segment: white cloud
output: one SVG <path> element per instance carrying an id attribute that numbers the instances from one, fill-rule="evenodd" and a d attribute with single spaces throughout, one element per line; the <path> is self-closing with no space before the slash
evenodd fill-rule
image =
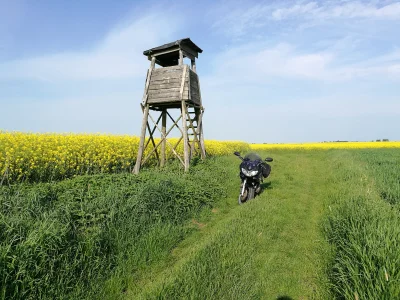
<path id="1" fill-rule="evenodd" d="M 318 18 L 322 19 L 345 18 L 364 18 L 387 19 L 400 19 L 400 2 L 391 3 L 380 7 L 375 3 L 365 3 L 357 1 L 350 1 L 348 2 L 324 2 L 318 3 L 316 2 L 300 3 L 290 6 L 273 10 L 272 17 L 275 20 L 282 20 L 293 17 Z"/>
<path id="2" fill-rule="evenodd" d="M 256 43 L 232 48 L 220 54 L 216 59 L 218 63 L 213 73 L 204 79 L 211 85 L 215 85 L 222 81 L 227 82 L 252 82 L 256 83 L 265 82 L 279 78 L 335 82 L 346 81 L 361 78 L 376 77 L 392 79 L 396 80 L 400 79 L 399 67 L 400 63 L 400 51 L 396 51 L 364 61 L 360 61 L 350 64 L 341 63 L 341 57 L 335 52 L 324 51 L 303 53 L 298 51 L 294 46 L 282 43 L 273 47 L 269 47 Z"/>
<path id="3" fill-rule="evenodd" d="M 52 54 L 43 56 L 7 62 L 0 65 L 0 79 L 30 79 L 47 81 L 66 80 L 107 79 L 117 79 L 135 76 L 143 76 L 148 63 L 146 59 L 142 54 L 143 50 L 168 42 L 173 39 L 172 35 L 176 31 L 178 18 L 166 17 L 166 14 L 151 14 L 138 19 L 124 27 L 120 27 L 111 31 L 104 39 L 104 40 L 90 51 L 84 52 L 71 52 Z"/>
<path id="4" fill-rule="evenodd" d="M 302 20 L 313 23 L 326 20 L 335 20 L 339 19 L 343 20 L 356 19 L 385 20 L 389 21 L 400 20 L 400 2 L 393 2 L 381 5 L 376 2 L 344 1 L 309 1 L 311 2 L 302 1 L 290 2 L 282 1 L 268 3 L 253 5 L 247 8 L 240 7 L 232 10 L 230 6 L 228 11 L 218 10 L 218 17 L 213 26 L 218 31 L 230 36 L 239 37 L 251 32 L 254 29 L 271 26 L 276 22 L 289 20 L 294 20 L 298 21 Z M 302 26 L 311 26 L 307 23 Z"/>
<path id="5" fill-rule="evenodd" d="M 319 9 L 318 4 L 315 2 L 308 2 L 310 3 L 300 4 L 296 4 L 290 7 L 280 8 L 273 10 L 271 14 L 273 20 L 281 20 L 290 16 L 296 16 L 304 14 L 306 15 L 312 13 L 310 14 L 315 14 Z"/>

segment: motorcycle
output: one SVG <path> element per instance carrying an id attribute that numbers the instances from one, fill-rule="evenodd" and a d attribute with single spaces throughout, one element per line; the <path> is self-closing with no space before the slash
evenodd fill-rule
<path id="1" fill-rule="evenodd" d="M 255 153 L 250 153 L 243 157 L 241 156 L 239 152 L 234 152 L 234 155 L 238 156 L 242 161 L 239 167 L 240 171 L 240 177 L 242 182 L 240 195 L 239 196 L 238 203 L 241 204 L 252 199 L 261 192 L 261 184 L 264 178 L 268 177 L 271 170 L 271 166 L 263 161 L 259 155 Z M 274 160 L 268 156 L 265 160 L 267 162 L 271 162 Z"/>

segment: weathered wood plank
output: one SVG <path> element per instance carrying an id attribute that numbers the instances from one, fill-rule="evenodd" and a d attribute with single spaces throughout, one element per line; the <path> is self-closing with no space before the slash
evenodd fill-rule
<path id="1" fill-rule="evenodd" d="M 187 77 L 187 65 L 184 65 L 183 71 L 182 73 L 182 77 L 181 77 L 182 79 L 180 89 L 180 96 L 181 94 L 180 98 L 182 99 L 184 89 L 185 85 L 185 81 Z"/>
<path id="2" fill-rule="evenodd" d="M 181 66 L 177 66 L 180 68 L 176 69 L 172 69 L 168 71 L 164 71 L 163 69 L 168 69 L 166 68 L 154 69 L 153 72 L 150 82 L 152 84 L 156 83 L 157 84 L 169 83 L 174 82 L 181 82 L 183 71 L 183 67 L 188 65 L 185 65 Z M 187 82 L 189 80 L 187 72 L 186 71 L 186 76 L 185 78 Z M 162 81 L 161 83 L 158 81 Z M 197 80 L 197 78 L 194 79 Z"/>
<path id="3" fill-rule="evenodd" d="M 180 91 L 180 87 L 176 87 L 174 88 L 165 89 L 153 90 L 149 90 L 149 93 L 148 91 L 149 96 L 153 96 L 157 97 L 158 96 L 162 96 L 159 94 L 167 95 L 171 93 L 179 92 Z M 189 91 L 188 86 L 185 86 L 183 91 L 185 92 L 183 93 L 189 93 Z M 195 91 L 194 95 L 198 95 L 200 94 L 196 91 Z"/>
<path id="4" fill-rule="evenodd" d="M 151 83 L 155 81 L 166 80 L 177 79 L 181 80 L 182 76 L 182 72 L 174 71 L 176 72 L 172 72 L 161 74 L 155 74 L 157 73 L 152 74 L 151 81 L 150 81 Z"/>
<path id="5" fill-rule="evenodd" d="M 193 91 L 198 94 L 199 94 L 199 89 L 197 85 L 193 84 L 191 84 L 190 87 L 191 91 L 193 92 Z"/>
<path id="6" fill-rule="evenodd" d="M 149 86 L 149 90 L 159 90 L 175 88 L 179 88 L 180 86 L 178 81 L 170 83 L 157 84 L 153 83 Z M 184 83 L 187 84 L 187 83 L 188 82 Z"/>
<path id="7" fill-rule="evenodd" d="M 196 96 L 192 96 L 191 99 L 191 101 L 198 105 L 202 104 L 200 102 L 200 97 Z"/>
<path id="8" fill-rule="evenodd" d="M 180 91 L 180 87 L 175 87 L 171 88 L 165 89 L 149 90 L 148 93 L 150 95 L 167 94 L 171 93 L 178 92 Z"/>
<path id="9" fill-rule="evenodd" d="M 195 88 L 199 89 L 198 78 L 191 76 L 190 77 L 191 86 L 193 87 L 197 87 Z"/>
<path id="10" fill-rule="evenodd" d="M 177 74 L 182 75 L 182 69 L 166 70 L 168 71 L 161 69 L 154 69 L 153 71 L 155 76 L 163 75 L 170 76 L 171 76 L 171 75 L 176 73 Z"/>
<path id="11" fill-rule="evenodd" d="M 176 102 L 180 102 L 179 97 L 179 93 L 178 96 L 174 96 L 164 97 L 154 98 L 154 96 L 148 98 L 148 99 L 147 103 L 151 104 L 166 103 L 172 102 L 170 103 Z M 184 93 L 182 97 L 186 100 L 189 100 L 189 95 L 185 93 Z"/>
<path id="12" fill-rule="evenodd" d="M 177 83 L 166 83 L 164 84 L 152 84 L 149 86 L 149 90 L 161 90 L 174 88 L 178 88 L 181 86 Z M 186 80 L 185 82 L 185 86 L 187 89 L 188 85 L 188 83 Z M 197 92 L 197 90 L 199 89 L 195 88 Z"/>
<path id="13" fill-rule="evenodd" d="M 193 94 L 192 92 L 191 97 L 190 99 L 195 102 L 198 102 L 199 98 L 199 95 L 197 94 Z"/>
<path id="14" fill-rule="evenodd" d="M 198 79 L 198 77 L 197 73 L 192 70 L 190 70 L 190 77 L 193 78 Z"/>
<path id="15" fill-rule="evenodd" d="M 155 79 L 151 80 L 151 85 L 167 84 L 174 83 L 178 83 L 178 86 L 181 81 L 181 78 L 163 78 L 159 79 Z"/>
<path id="16" fill-rule="evenodd" d="M 154 70 L 155 73 L 160 74 L 165 73 L 178 71 L 182 72 L 183 66 L 172 66 L 168 67 L 164 67 L 156 68 Z"/>
<path id="17" fill-rule="evenodd" d="M 200 101 L 198 100 L 201 98 L 197 97 L 192 97 L 190 100 L 194 103 L 198 105 L 200 105 Z"/>
<path id="18" fill-rule="evenodd" d="M 178 90 L 179 91 L 163 93 L 149 94 L 149 99 L 169 98 L 179 98 L 180 96 L 180 91 Z"/>
<path id="19" fill-rule="evenodd" d="M 194 77 L 190 76 L 191 85 L 198 86 L 198 79 Z"/>
<path id="20" fill-rule="evenodd" d="M 199 90 L 199 85 L 197 80 L 190 79 L 192 80 L 190 81 L 191 83 L 191 87 L 193 88 L 197 88 L 195 89 Z"/>

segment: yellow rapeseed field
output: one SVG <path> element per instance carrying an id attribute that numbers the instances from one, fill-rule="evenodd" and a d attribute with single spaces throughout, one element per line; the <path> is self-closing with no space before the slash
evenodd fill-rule
<path id="1" fill-rule="evenodd" d="M 309 143 L 287 144 L 250 144 L 250 148 L 255 151 L 269 150 L 276 149 L 302 149 L 306 150 L 317 149 L 357 149 L 380 148 L 400 148 L 400 142 L 324 142 L 322 143 Z"/>
<path id="2" fill-rule="evenodd" d="M 121 135 L 87 134 L 57 134 L 47 133 L 43 134 L 14 132 L 0 132 L 0 182 L 36 181 L 67 178 L 75 175 L 99 173 L 109 173 L 125 171 L 131 171 L 134 166 L 138 150 L 139 138 L 135 136 Z M 348 142 L 326 143 L 284 144 L 252 144 L 236 141 L 225 141 L 205 140 L 207 155 L 229 155 L 236 151 L 244 153 L 252 150 L 256 151 L 278 149 L 316 149 L 371 148 L 400 148 L 400 142 Z M 181 141 L 176 149 L 178 153 L 183 153 L 183 144 Z M 167 159 L 174 156 L 167 145 Z M 179 139 L 167 139 L 171 145 L 175 145 Z M 152 144 L 146 150 L 145 157 L 152 149 Z M 155 162 L 153 154 L 150 164 Z M 159 139 L 155 139 L 157 144 Z"/>
<path id="3" fill-rule="evenodd" d="M 75 175 L 86 174 L 119 172 L 132 170 L 135 162 L 139 143 L 139 138 L 135 136 L 119 135 L 87 134 L 46 134 L 11 132 L 0 132 L 0 183 L 7 178 L 7 182 L 30 181 L 36 181 L 67 178 Z M 225 155 L 237 150 L 243 152 L 249 150 L 249 144 L 242 142 L 226 142 L 205 140 L 207 155 Z M 176 150 L 181 153 L 183 152 L 183 144 L 181 141 Z M 171 148 L 167 146 L 167 158 L 172 157 Z M 168 141 L 173 145 L 179 140 L 170 138 Z M 151 144 L 145 154 L 152 150 Z"/>

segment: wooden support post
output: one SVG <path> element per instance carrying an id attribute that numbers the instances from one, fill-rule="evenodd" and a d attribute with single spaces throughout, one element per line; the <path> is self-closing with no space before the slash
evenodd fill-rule
<path id="1" fill-rule="evenodd" d="M 199 118 L 200 120 L 200 108 L 195 108 L 195 113 L 196 127 L 193 127 L 193 131 L 195 134 L 195 139 L 193 142 L 193 147 L 197 147 L 198 151 L 198 152 L 203 159 L 202 152 L 202 148 L 201 144 L 199 131 L 198 129 L 200 125 Z"/>
<path id="2" fill-rule="evenodd" d="M 191 60 L 191 67 L 192 71 L 196 73 L 196 65 L 195 60 Z"/>
<path id="3" fill-rule="evenodd" d="M 181 49 L 179 51 L 179 65 L 183 65 L 183 53 Z"/>
<path id="4" fill-rule="evenodd" d="M 155 64 L 156 58 L 153 56 L 151 60 L 150 68 L 153 69 L 155 68 Z"/>
<path id="5" fill-rule="evenodd" d="M 187 65 L 185 65 L 183 69 L 182 79 L 181 83 L 180 94 L 180 98 L 182 105 L 181 111 L 182 119 L 183 134 L 184 150 L 184 158 L 185 172 L 189 170 L 189 162 L 190 164 L 189 157 L 189 151 L 188 138 L 187 119 L 186 121 L 187 115 L 187 108 L 185 99 L 183 99 L 183 94 L 185 82 L 187 71 Z"/>
<path id="6" fill-rule="evenodd" d="M 163 167 L 165 166 L 166 160 L 166 138 L 162 140 L 161 149 L 161 161 L 160 166 Z M 166 109 L 163 109 L 162 114 L 162 136 L 166 137 L 166 128 L 167 114 Z"/>
<path id="7" fill-rule="evenodd" d="M 184 156 L 185 172 L 189 170 L 189 162 L 190 164 L 189 157 L 189 150 L 188 137 L 187 120 L 186 122 L 187 114 L 187 109 L 185 100 L 182 100 L 182 112 L 181 112 L 183 117 L 182 120 L 183 134 Z"/>
<path id="8" fill-rule="evenodd" d="M 202 122 L 203 114 L 203 108 L 200 108 L 198 112 L 198 118 L 197 127 L 198 125 L 197 131 L 199 139 L 199 144 L 201 156 L 202 159 L 205 159 L 206 156 L 205 147 L 203 133 L 203 126 Z"/>
<path id="9" fill-rule="evenodd" d="M 136 163 L 134 169 L 134 174 L 138 174 L 140 169 L 141 165 L 142 156 L 144 151 L 144 145 L 146 132 L 148 119 L 149 111 L 149 104 L 146 104 L 144 111 L 142 123 L 140 139 L 139 146 Z"/>
<path id="10" fill-rule="evenodd" d="M 203 130 L 202 121 L 204 112 L 204 108 L 202 105 L 202 99 L 201 92 L 200 81 L 198 77 L 197 79 L 199 92 L 200 104 L 200 112 L 198 120 L 198 130 L 201 149 L 201 158 L 204 159 L 205 159 L 206 155 L 206 153 L 204 141 Z"/>
<path id="11" fill-rule="evenodd" d="M 146 105 L 147 100 L 148 96 L 148 91 L 150 83 L 151 76 L 153 71 L 155 67 L 155 57 L 152 57 L 152 58 L 149 70 L 148 71 L 146 80 L 145 89 L 142 101 L 142 105 Z"/>

